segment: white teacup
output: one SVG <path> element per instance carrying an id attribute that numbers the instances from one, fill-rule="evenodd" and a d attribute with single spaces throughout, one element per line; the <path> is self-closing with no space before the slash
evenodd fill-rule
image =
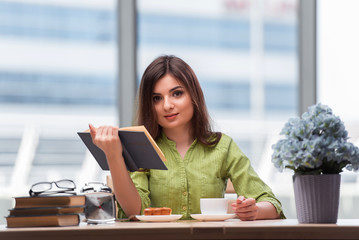
<path id="1" fill-rule="evenodd" d="M 200 201 L 200 206 L 201 212 L 202 214 L 211 215 L 220 215 L 227 214 L 228 206 L 228 199 L 222 198 L 201 198 Z"/>

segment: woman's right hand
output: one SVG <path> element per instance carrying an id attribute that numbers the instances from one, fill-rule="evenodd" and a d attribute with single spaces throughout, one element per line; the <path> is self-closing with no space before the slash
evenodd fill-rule
<path id="1" fill-rule="evenodd" d="M 96 129 L 93 125 L 89 124 L 90 132 L 93 142 L 97 146 L 104 151 L 110 170 L 112 178 L 115 196 L 127 216 L 136 215 L 141 214 L 141 199 L 139 194 L 127 170 L 122 154 L 123 150 L 121 141 L 119 137 L 118 132 L 119 128 L 110 126 L 102 126 Z"/>
<path id="2" fill-rule="evenodd" d="M 92 139 L 93 143 L 97 146 L 104 151 L 105 155 L 108 156 L 115 154 L 121 154 L 122 156 L 123 147 L 122 149 L 122 144 L 118 134 L 119 127 L 107 126 L 100 126 L 100 127 L 96 129 L 92 124 L 89 124 L 90 132 Z"/>

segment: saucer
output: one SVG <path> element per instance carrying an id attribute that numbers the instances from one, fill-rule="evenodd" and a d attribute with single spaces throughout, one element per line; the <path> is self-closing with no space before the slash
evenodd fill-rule
<path id="1" fill-rule="evenodd" d="M 175 221 L 181 218 L 184 215 L 178 215 L 175 214 L 171 215 L 136 215 L 136 218 L 142 221 L 155 222 L 164 222 Z"/>
<path id="2" fill-rule="evenodd" d="M 191 217 L 197 220 L 204 221 L 223 221 L 228 219 L 233 218 L 237 215 L 235 214 L 220 214 L 216 215 L 202 214 L 191 214 Z"/>
<path id="3" fill-rule="evenodd" d="M 90 224 L 110 224 L 115 223 L 115 218 L 111 218 L 113 219 L 87 219 L 87 223 Z"/>

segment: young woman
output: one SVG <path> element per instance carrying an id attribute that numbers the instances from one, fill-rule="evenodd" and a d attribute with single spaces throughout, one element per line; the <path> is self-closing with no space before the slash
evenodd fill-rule
<path id="1" fill-rule="evenodd" d="M 280 203 L 275 197 L 271 190 L 257 175 L 251 166 L 249 160 L 230 137 L 224 134 L 212 131 L 209 118 L 202 91 L 196 76 L 191 67 L 178 57 L 172 56 L 161 56 L 154 60 L 146 69 L 142 78 L 139 91 L 139 102 L 137 124 L 145 126 L 155 140 L 167 159 L 166 165 L 169 170 L 150 170 L 143 172 L 128 173 L 122 155 L 122 147 L 117 127 L 103 126 L 96 129 L 90 124 L 91 135 L 95 144 L 105 152 L 112 177 L 116 198 L 120 206 L 120 217 L 142 214 L 144 209 L 148 207 L 171 207 L 173 214 L 182 214 L 184 219 L 190 219 L 190 214 L 200 213 L 199 198 L 219 198 L 224 197 L 228 177 L 230 178 L 239 197 L 232 207 L 240 220 L 272 219 L 284 217 Z"/>

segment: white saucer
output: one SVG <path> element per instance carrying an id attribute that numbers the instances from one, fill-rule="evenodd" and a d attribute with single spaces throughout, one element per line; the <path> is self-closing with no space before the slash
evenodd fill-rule
<path id="1" fill-rule="evenodd" d="M 177 215 L 173 214 L 175 215 L 136 215 L 136 218 L 142 221 L 157 222 L 162 222 L 175 221 L 181 218 L 183 216 L 181 215 Z"/>
<path id="2" fill-rule="evenodd" d="M 115 223 L 115 218 L 111 218 L 113 219 L 87 219 L 87 223 L 90 224 L 110 224 Z"/>
<path id="3" fill-rule="evenodd" d="M 199 214 L 191 214 L 191 217 L 197 220 L 204 221 L 223 221 L 228 219 L 233 218 L 237 215 L 235 214 L 225 214 L 217 215 Z"/>

